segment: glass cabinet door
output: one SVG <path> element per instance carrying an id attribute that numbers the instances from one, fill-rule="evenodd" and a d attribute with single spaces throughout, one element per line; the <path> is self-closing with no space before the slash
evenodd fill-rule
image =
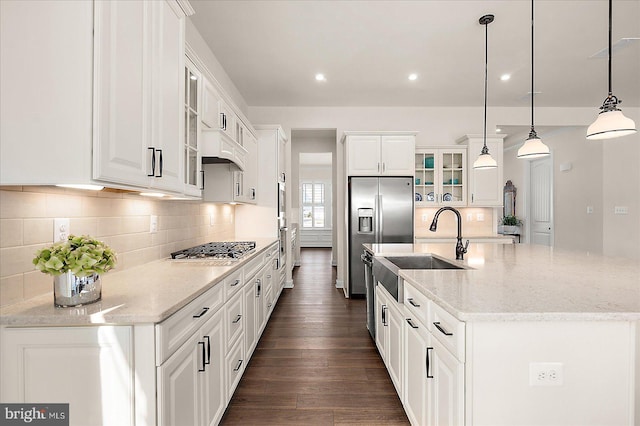
<path id="1" fill-rule="evenodd" d="M 187 59 L 185 67 L 185 96 L 184 100 L 185 122 L 184 149 L 184 172 L 185 170 L 184 180 L 187 187 L 199 188 L 199 166 L 198 145 L 200 116 L 199 91 L 201 78 L 194 65 Z"/>
<path id="2" fill-rule="evenodd" d="M 421 207 L 451 205 L 456 206 L 466 205 L 466 150 L 462 148 L 439 148 L 434 150 L 422 149 L 415 153 L 415 205 Z"/>
<path id="3" fill-rule="evenodd" d="M 436 204 L 437 185 L 436 180 L 437 176 L 435 166 L 436 160 L 436 156 L 435 152 L 422 152 L 415 155 L 415 201 L 417 205 L 422 205 L 424 206 Z"/>

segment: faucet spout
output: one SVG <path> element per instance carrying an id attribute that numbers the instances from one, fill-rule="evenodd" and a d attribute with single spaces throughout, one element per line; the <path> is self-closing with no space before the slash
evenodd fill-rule
<path id="1" fill-rule="evenodd" d="M 462 243 L 462 219 L 460 214 L 458 210 L 448 206 L 446 206 L 441 208 L 435 213 L 434 218 L 429 228 L 431 232 L 435 232 L 437 228 L 437 223 L 439 216 L 443 211 L 448 210 L 454 212 L 457 218 L 457 231 L 456 254 L 456 260 L 463 260 L 463 256 L 466 252 L 469 244 L 469 239 L 464 246 Z"/>

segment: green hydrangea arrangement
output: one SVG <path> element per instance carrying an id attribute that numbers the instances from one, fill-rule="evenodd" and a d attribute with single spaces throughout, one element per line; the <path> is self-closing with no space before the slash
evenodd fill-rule
<path id="1" fill-rule="evenodd" d="M 37 252 L 33 262 L 37 270 L 54 276 L 63 274 L 70 271 L 77 276 L 81 277 L 90 275 L 94 273 L 102 274 L 108 271 L 114 267 L 116 262 L 116 253 L 104 243 L 88 236 L 78 236 L 70 235 L 67 241 L 58 242 L 50 247 L 41 249 Z"/>

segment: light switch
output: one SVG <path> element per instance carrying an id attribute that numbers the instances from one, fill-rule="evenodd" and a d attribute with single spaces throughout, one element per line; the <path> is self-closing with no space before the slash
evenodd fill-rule
<path id="1" fill-rule="evenodd" d="M 587 214 L 591 214 L 595 211 L 594 210 L 593 206 L 587 206 Z"/>
<path id="2" fill-rule="evenodd" d="M 473 214 L 471 213 L 467 213 L 466 218 L 467 222 L 469 222 L 473 221 Z"/>
<path id="3" fill-rule="evenodd" d="M 150 218 L 150 233 L 157 233 L 158 229 L 158 216 L 156 215 L 151 215 Z"/>
<path id="4" fill-rule="evenodd" d="M 484 213 L 477 213 L 476 217 L 477 219 L 477 221 L 484 221 Z"/>
<path id="5" fill-rule="evenodd" d="M 628 214 L 628 207 L 626 206 L 615 206 L 614 209 L 614 214 L 620 215 L 623 214 Z"/>

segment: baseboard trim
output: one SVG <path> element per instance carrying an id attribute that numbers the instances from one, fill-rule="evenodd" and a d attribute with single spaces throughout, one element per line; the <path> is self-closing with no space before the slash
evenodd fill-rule
<path id="1" fill-rule="evenodd" d="M 294 288 L 294 285 L 293 280 L 286 280 L 284 286 L 284 288 Z"/>
<path id="2" fill-rule="evenodd" d="M 338 288 L 344 288 L 344 281 L 339 279 L 338 280 L 337 278 L 335 287 Z"/>

